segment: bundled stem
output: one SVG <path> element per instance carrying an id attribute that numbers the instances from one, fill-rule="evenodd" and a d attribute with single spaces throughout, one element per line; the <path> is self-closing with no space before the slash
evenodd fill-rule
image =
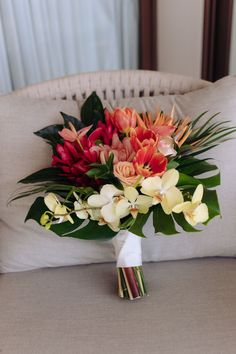
<path id="1" fill-rule="evenodd" d="M 144 296 L 147 295 L 147 292 L 144 280 L 142 266 L 134 266 L 136 267 L 131 267 L 117 268 L 118 276 L 118 291 L 119 295 L 121 298 L 125 298 L 131 300 L 133 300 Z"/>

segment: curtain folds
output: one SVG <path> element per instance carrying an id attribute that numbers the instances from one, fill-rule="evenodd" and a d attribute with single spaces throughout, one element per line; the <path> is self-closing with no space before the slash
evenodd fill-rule
<path id="1" fill-rule="evenodd" d="M 104 70 L 125 68 L 130 69 L 136 69 L 138 65 L 138 0 L 11 0 L 0 0 L 0 92 L 5 92 L 48 79 L 88 71 Z"/>

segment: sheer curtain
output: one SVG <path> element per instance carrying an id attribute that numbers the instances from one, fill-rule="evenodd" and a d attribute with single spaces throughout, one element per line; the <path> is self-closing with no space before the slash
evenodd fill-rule
<path id="1" fill-rule="evenodd" d="M 45 80 L 86 71 L 104 70 L 106 69 L 137 68 L 138 64 L 138 0 L 4 0 L 0 0 L 0 92 L 5 92 Z"/>

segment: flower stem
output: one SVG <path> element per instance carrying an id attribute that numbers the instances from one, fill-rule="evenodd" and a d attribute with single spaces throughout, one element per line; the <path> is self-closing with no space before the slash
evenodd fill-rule
<path id="1" fill-rule="evenodd" d="M 145 296 L 147 293 L 146 287 L 144 281 L 143 271 L 142 270 L 142 266 L 134 266 L 136 267 L 131 267 L 117 268 L 118 278 L 118 293 L 121 298 L 124 298 L 132 300 Z"/>

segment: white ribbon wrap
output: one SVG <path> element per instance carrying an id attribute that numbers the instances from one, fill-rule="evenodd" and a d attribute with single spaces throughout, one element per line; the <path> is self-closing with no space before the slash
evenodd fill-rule
<path id="1" fill-rule="evenodd" d="M 117 261 L 117 268 L 131 267 L 140 266 L 142 265 L 142 255 L 141 242 L 142 238 L 126 230 L 122 230 L 112 239 L 115 250 L 115 253 Z"/>

